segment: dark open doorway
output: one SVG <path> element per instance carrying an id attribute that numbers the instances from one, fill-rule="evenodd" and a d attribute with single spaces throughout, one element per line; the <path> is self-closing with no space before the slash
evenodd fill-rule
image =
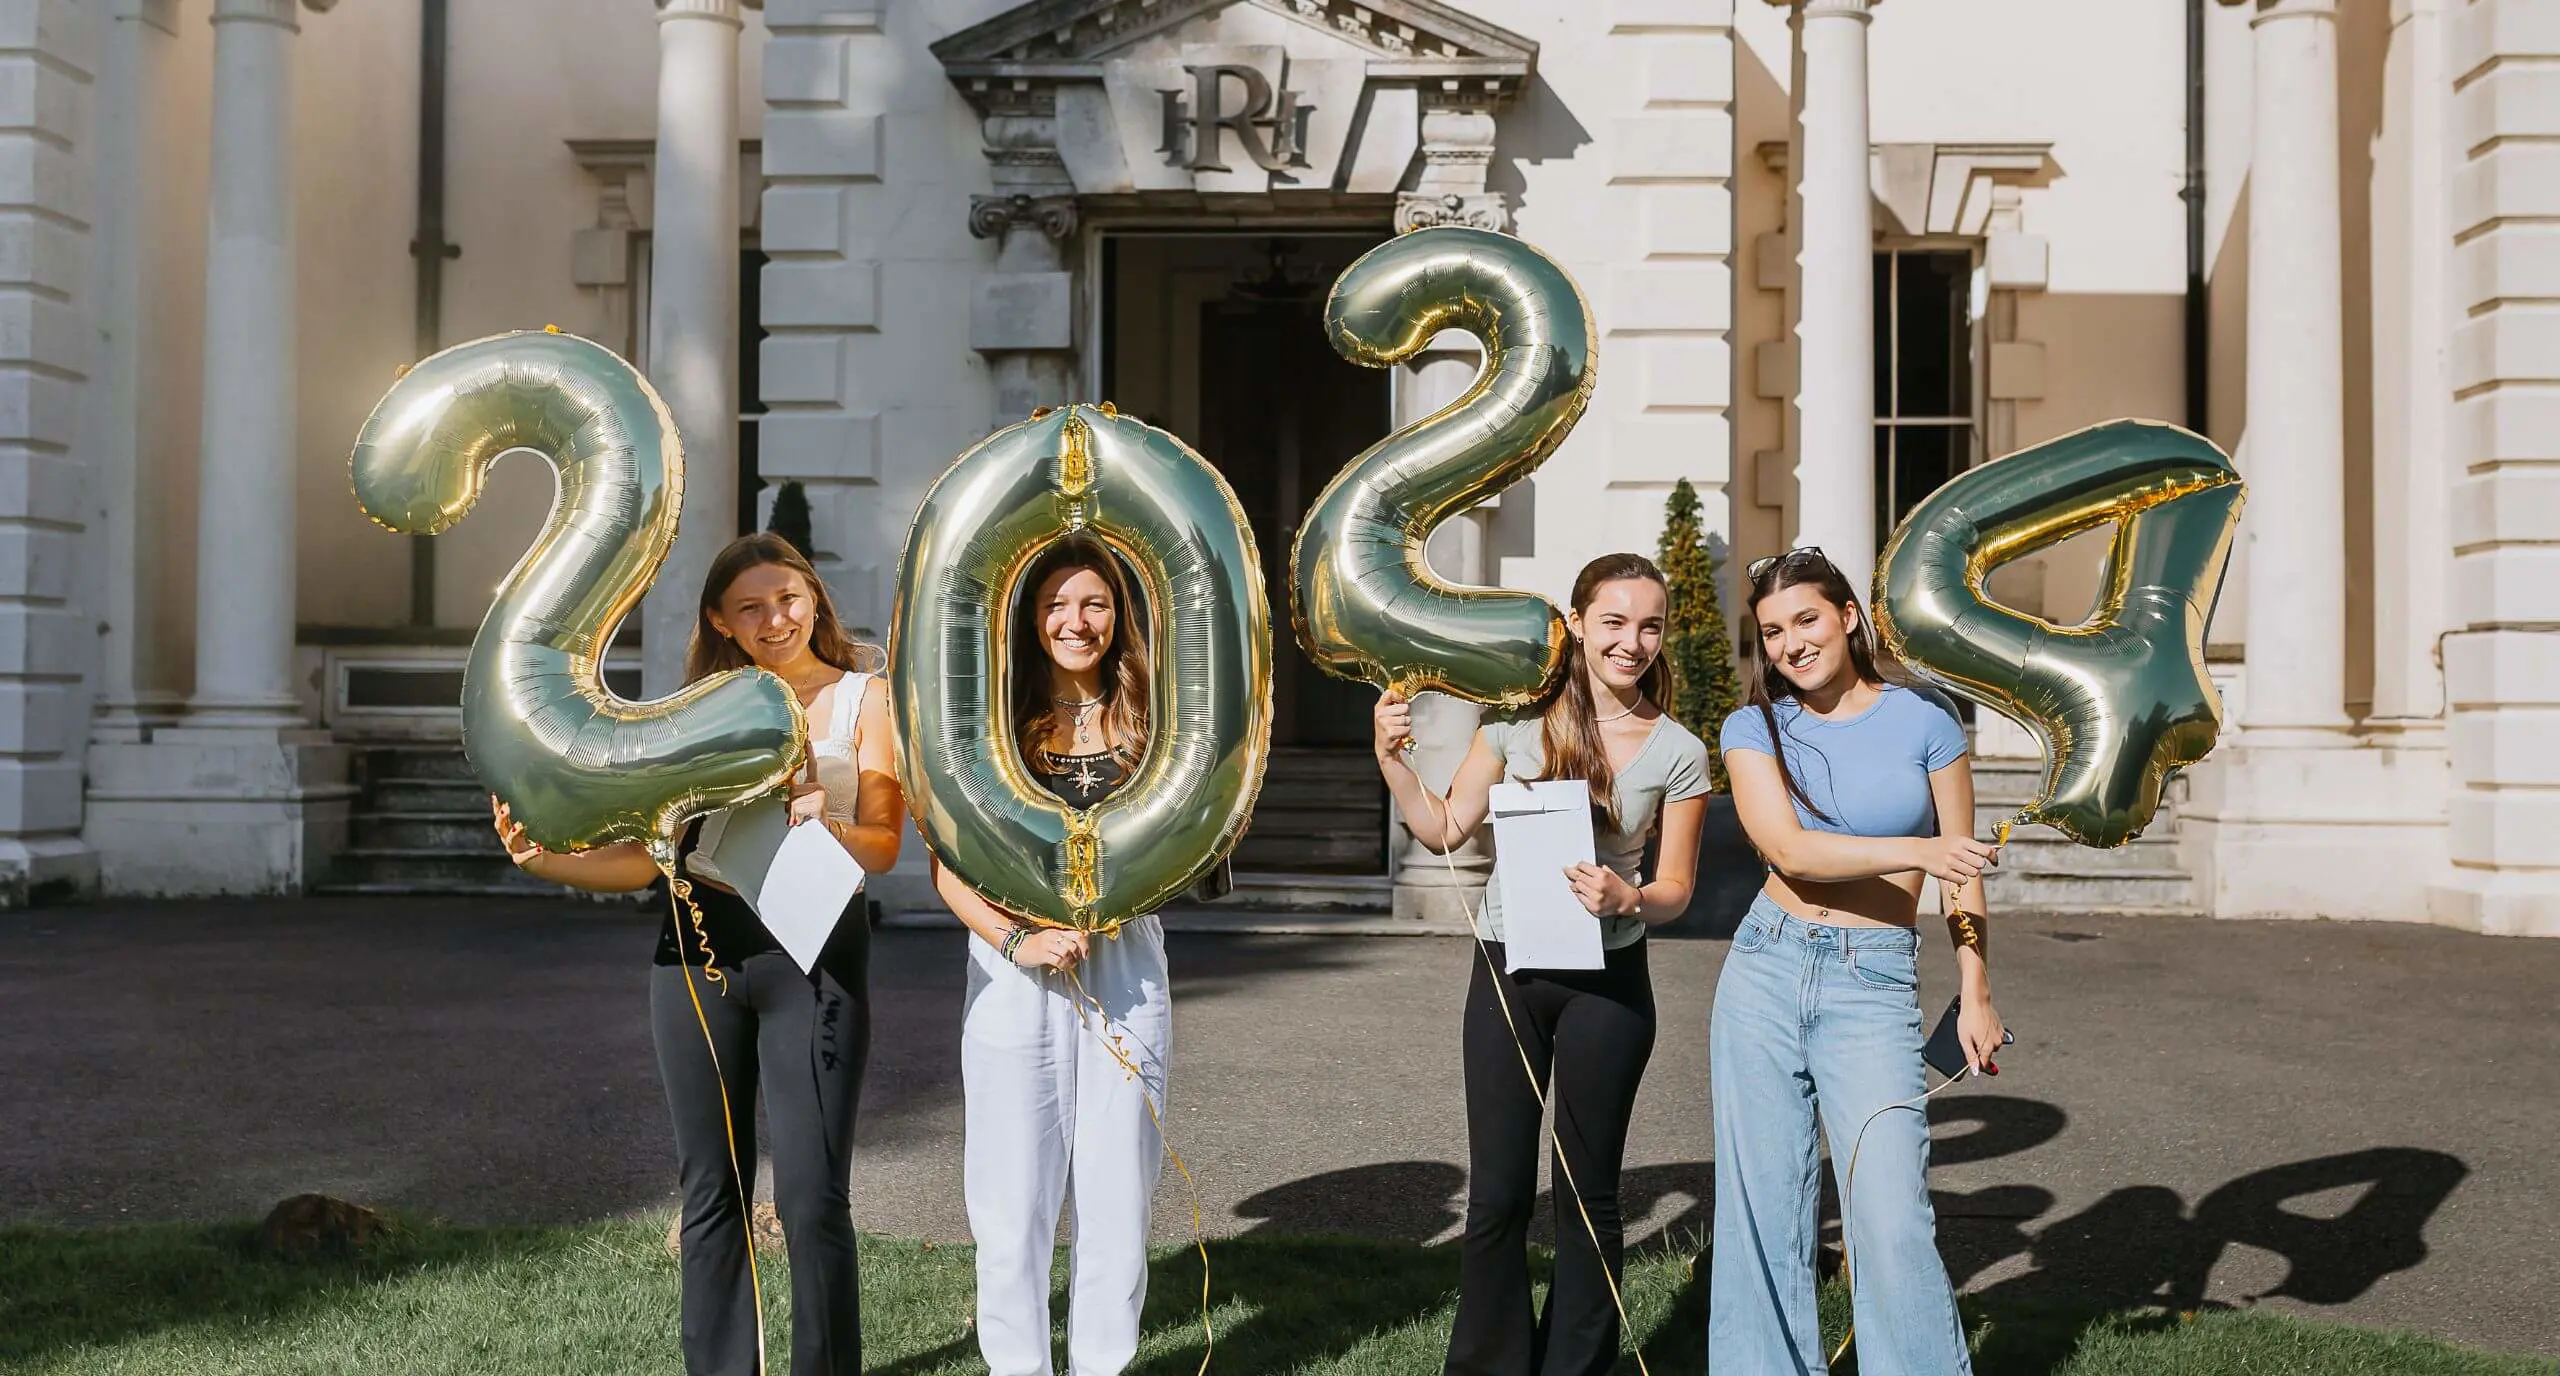
<path id="1" fill-rule="evenodd" d="M 1254 826 L 1237 855 L 1240 870 L 1374 875 L 1385 871 L 1385 799 L 1367 750 L 1372 690 L 1325 675 L 1297 651 L 1289 629 L 1289 550 L 1308 506 L 1348 461 L 1392 429 L 1391 376 L 1339 358 L 1324 337 L 1321 306 L 1334 278 L 1382 235 L 1114 234 L 1104 243 L 1103 395 L 1126 411 L 1178 434 L 1215 465 L 1238 495 L 1261 554 L 1274 631 L 1274 759 Z"/>

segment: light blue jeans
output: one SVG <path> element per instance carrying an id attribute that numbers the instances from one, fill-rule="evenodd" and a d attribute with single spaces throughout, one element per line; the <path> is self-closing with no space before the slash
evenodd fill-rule
<path id="1" fill-rule="evenodd" d="M 1933 1211 L 1926 1185 L 1929 1145 L 1925 1115 L 1914 1110 L 1875 1111 L 1924 1092 L 1923 1033 L 1917 998 L 1917 933 L 1906 929 L 1829 927 L 1789 916 L 1765 895 L 1757 898 L 1731 946 L 1714 999 L 1710 1045 L 1715 1139 L 1715 1193 L 1709 1369 L 1744 1376 L 1823 1373 L 1825 1361 L 1816 1309 L 1815 1254 L 1820 1162 L 1817 1115 L 1838 1175 L 1847 1173 L 1854 1142 L 1865 1125 L 1846 1222 L 1859 1370 L 1866 1376 L 1953 1376 L 1971 1369 L 1949 1279 L 1935 1244 Z"/>

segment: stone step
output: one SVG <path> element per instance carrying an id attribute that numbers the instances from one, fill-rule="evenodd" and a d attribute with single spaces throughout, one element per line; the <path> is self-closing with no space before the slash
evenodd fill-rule
<path id="1" fill-rule="evenodd" d="M 1233 891 L 1212 903 L 1199 906 L 1199 911 L 1310 911 L 1384 913 L 1390 910 L 1392 890 L 1383 874 L 1349 875 L 1261 870 L 1239 866 Z"/>
<path id="2" fill-rule="evenodd" d="M 1998 825 L 2015 819 L 2024 800 L 2006 804 L 1977 800 L 1974 815 L 1974 834 L 1989 840 Z M 2177 814 L 2165 805 L 2156 814 L 2135 841 L 2174 840 L 2179 832 Z M 2012 828 L 2010 842 L 2041 838 L 2069 843 L 2069 839 L 2056 829 L 2037 824 L 2021 824 Z"/>
<path id="3" fill-rule="evenodd" d="M 350 817 L 350 845 L 361 849 L 438 850 L 469 854 L 504 855 L 486 810 L 467 812 L 357 812 Z"/>
<path id="4" fill-rule="evenodd" d="M 1258 822 L 1237 844 L 1232 861 L 1240 869 L 1255 871 L 1306 871 L 1361 875 L 1382 873 L 1384 863 L 1384 839 L 1378 831 L 1316 835 L 1273 835 L 1262 831 Z"/>
<path id="5" fill-rule="evenodd" d="M 2005 865 L 1986 876 L 1986 894 L 1994 910 L 2122 908 L 2169 912 L 2193 911 L 2194 904 L 2193 882 L 2187 872 L 2177 869 L 2128 869 L 2100 872 L 2048 869 L 2014 869 Z"/>
<path id="6" fill-rule="evenodd" d="M 1373 773 L 1364 778 L 1286 777 L 1275 774 L 1266 775 L 1256 801 L 1257 816 L 1262 811 L 1287 808 L 1326 809 L 1360 808 L 1383 814 L 1387 797 L 1382 781 Z"/>
<path id="7" fill-rule="evenodd" d="M 396 776 L 371 779 L 363 784 L 361 807 L 366 811 L 384 814 L 455 814 L 472 811 L 487 819 L 490 794 L 478 783 Z"/>
<path id="8" fill-rule="evenodd" d="M 2018 828 L 2002 849 L 2000 869 L 2033 872 L 2119 873 L 2180 870 L 2180 847 L 2174 836 L 2151 832 L 2123 846 L 2111 848 L 2085 847 L 2047 828 Z M 1991 833 L 1987 826 L 1976 832 L 1987 840 Z"/>
<path id="9" fill-rule="evenodd" d="M 522 874 L 498 849 L 483 855 L 442 848 L 390 847 L 353 847 L 339 854 L 330 887 L 355 886 L 378 892 L 380 886 L 405 886 L 405 891 L 441 893 L 492 892 L 559 895 L 563 887 Z"/>
<path id="10" fill-rule="evenodd" d="M 478 782 L 463 751 L 455 746 L 381 746 L 361 747 L 356 755 L 359 777 L 366 780 L 398 778 L 467 783 L 478 789 Z"/>

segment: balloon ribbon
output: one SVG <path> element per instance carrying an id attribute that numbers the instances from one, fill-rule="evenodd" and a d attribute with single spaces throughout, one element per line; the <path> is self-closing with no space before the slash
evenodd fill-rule
<path id="1" fill-rule="evenodd" d="M 1204 1353 L 1195 1376 L 1206 1376 L 1215 1345 L 1210 1318 L 1210 1260 L 1206 1249 L 1202 1213 L 1196 1181 L 1168 1136 L 1158 1104 L 1148 1090 L 1140 1068 L 1121 1045 L 1122 1033 L 1113 1029 L 1108 1013 L 1100 1001 L 1088 992 L 1072 967 L 1061 971 L 1073 989 L 1080 1027 L 1084 1025 L 1084 1005 L 1090 1003 L 1099 1026 L 1096 1035 L 1130 1080 L 1136 1083 L 1170 1159 L 1184 1179 L 1189 1192 L 1195 1247 L 1202 1259 L 1201 1320 L 1204 1336 Z M 1107 934 L 1109 939 L 1118 940 L 1116 927 Z"/>
<path id="2" fill-rule="evenodd" d="M 1518 1021 L 1506 990 L 1503 972 L 1496 969 L 1478 918 L 1478 905 L 1462 899 L 1473 941 L 1487 971 L 1521 1065 L 1535 1097 L 1544 1103 L 1547 1086 L 1541 1084 L 1522 1040 Z M 1548 1136 L 1555 1149 L 1555 1163 L 1592 1244 L 1595 1256 L 1600 1257 L 1605 1280 L 1624 1333 L 1632 1333 L 1632 1324 L 1625 1307 L 1618 1278 L 1611 1267 L 1568 1160 L 1557 1124 L 1549 1123 Z M 1451 811 L 1447 797 L 1432 793 L 1426 784 L 1423 790 L 1440 808 L 1444 836 Z M 1459 880 L 1451 849 L 1435 848 L 1454 881 Z M 1633 1354 L 1641 1376 L 1651 1376 L 1639 1342 Z"/>
<path id="3" fill-rule="evenodd" d="M 724 1072 L 690 966 L 683 961 L 682 940 L 679 932 L 678 963 L 719 1087 L 724 1129 L 724 1140 L 740 1205 L 740 1225 L 746 1236 L 746 1252 L 750 1272 L 752 1300 L 756 1314 L 757 1372 L 766 1371 L 766 1354 L 760 1270 L 756 1257 L 751 1196 L 736 1149 L 735 1119 Z M 672 862 L 661 856 L 658 865 L 668 881 L 672 913 L 688 917 L 703 964 L 703 977 L 726 997 L 726 975 L 716 967 L 701 908 L 693 901 L 691 883 L 677 874 Z"/>

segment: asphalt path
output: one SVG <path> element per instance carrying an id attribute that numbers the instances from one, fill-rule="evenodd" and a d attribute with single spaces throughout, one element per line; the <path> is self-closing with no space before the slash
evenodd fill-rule
<path id="1" fill-rule="evenodd" d="M 1994 932 L 1997 1001 L 2020 1039 L 1999 1076 L 1939 1096 L 1933 1178 L 1950 1269 L 1967 1289 L 2104 1304 L 2253 1305 L 2425 1331 L 2494 1348 L 2560 1355 L 2560 1307 L 2548 1299 L 2560 1182 L 2560 942 L 2483 938 L 2416 926 L 2097 918 L 2010 920 Z M 566 1221 L 673 1207 L 671 1141 L 643 1014 L 654 914 L 568 902 L 420 899 L 110 905 L 0 914 L 0 1223 L 252 1217 L 305 1190 L 457 1221 Z M 1457 939 L 1176 934 L 1171 941 L 1177 1013 L 1170 1134 L 1197 1177 L 1211 1232 L 1358 1232 L 1434 1242 L 1456 1235 L 1465 1178 L 1456 1014 L 1474 947 Z M 874 941 L 871 1057 L 854 1179 L 857 1222 L 870 1231 L 964 1241 L 958 1036 L 963 936 L 893 929 Z M 1724 943 L 1661 939 L 1651 951 L 1662 1028 L 1631 1135 L 1625 1202 L 1634 1238 L 1694 1247 L 1709 1231 L 1708 1009 Z M 1188 1202 L 1170 1171 L 1156 1217 L 1164 1241 L 1188 1237 Z M 1935 939 L 1924 954 L 1924 1007 L 1949 997 L 1952 967 Z"/>

